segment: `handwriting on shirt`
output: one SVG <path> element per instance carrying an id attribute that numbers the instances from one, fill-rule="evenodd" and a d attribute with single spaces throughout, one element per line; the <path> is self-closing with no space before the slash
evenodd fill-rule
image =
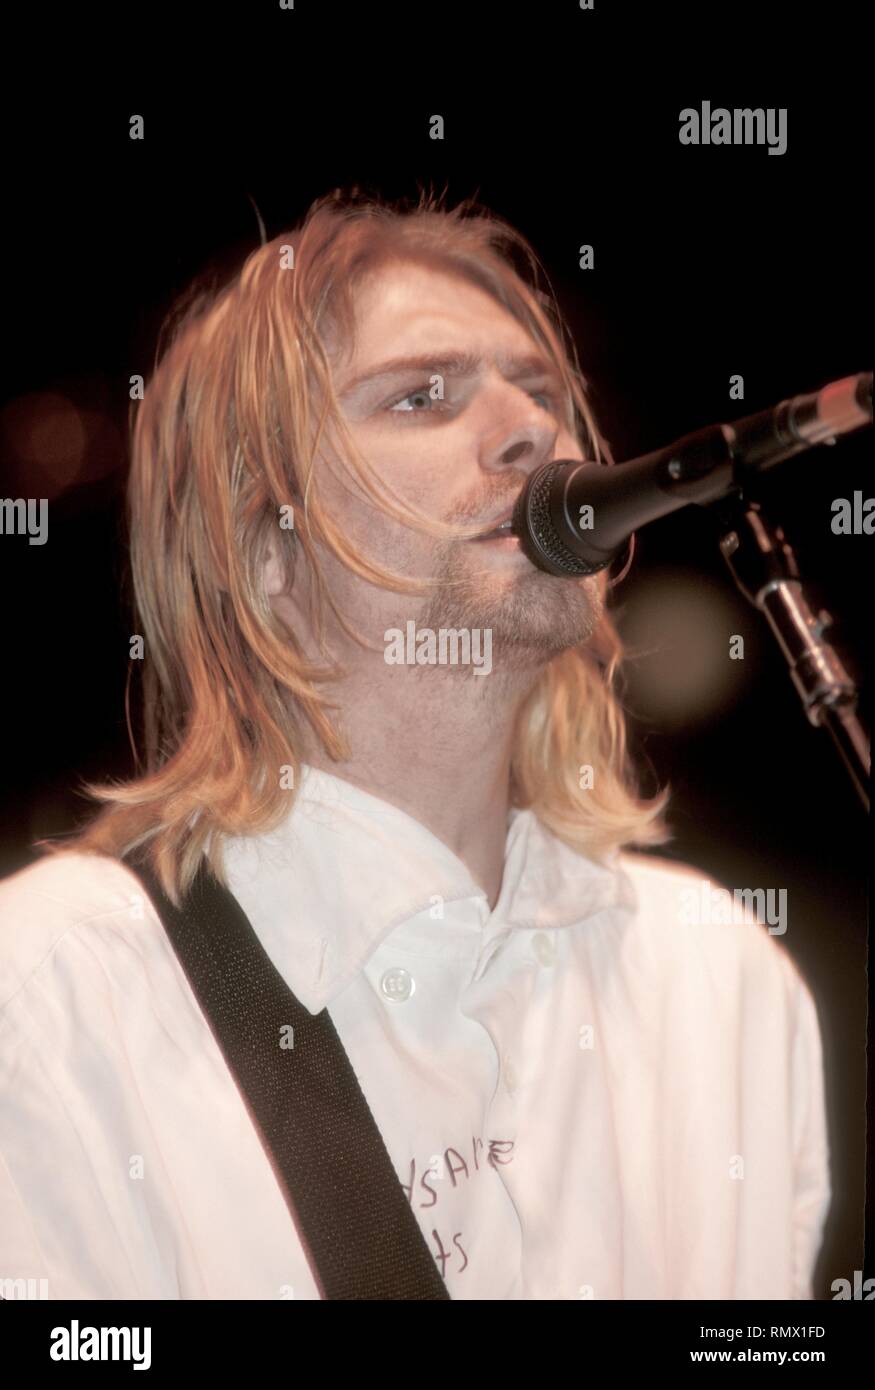
<path id="1" fill-rule="evenodd" d="M 420 1208 L 437 1205 L 440 1192 L 430 1185 L 429 1180 L 441 1182 L 449 1176 L 453 1188 L 458 1187 L 460 1178 L 469 1179 L 472 1173 L 466 1160 L 457 1148 L 449 1147 L 440 1154 L 433 1154 L 421 1172 L 418 1185 L 430 1194 L 431 1200 L 418 1202 Z M 511 1162 L 513 1155 L 514 1140 L 488 1140 L 489 1149 L 484 1162 L 493 1168 Z M 410 1181 L 401 1184 L 412 1206 L 417 1169 L 416 1158 L 411 1158 L 410 1163 Z M 472 1137 L 472 1150 L 473 1171 L 480 1171 L 479 1153 L 485 1148 L 482 1138 Z"/>
<path id="2" fill-rule="evenodd" d="M 448 1147 L 441 1153 L 432 1155 L 428 1163 L 421 1168 L 418 1185 L 431 1199 L 418 1202 L 419 1209 L 436 1206 L 441 1192 L 430 1184 L 435 1181 L 440 1185 L 448 1177 L 454 1189 L 480 1170 L 484 1144 L 482 1138 L 472 1137 L 471 1148 L 472 1167 L 456 1147 Z M 512 1161 L 514 1140 L 489 1140 L 483 1163 L 494 1168 Z M 440 1264 L 441 1276 L 445 1276 L 446 1265 L 452 1254 L 452 1250 L 445 1248 L 442 1238 L 436 1229 L 432 1229 L 431 1235 L 437 1249 L 436 1260 Z M 417 1181 L 417 1161 L 412 1157 L 409 1167 L 409 1182 L 401 1184 L 412 1207 Z M 452 1242 L 464 1261 L 456 1272 L 462 1273 L 468 1265 L 468 1256 L 461 1244 L 462 1232 L 454 1232 Z"/>

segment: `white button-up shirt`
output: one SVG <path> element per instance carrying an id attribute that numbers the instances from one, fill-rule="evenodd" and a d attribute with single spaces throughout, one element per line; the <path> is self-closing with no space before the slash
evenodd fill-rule
<path id="1" fill-rule="evenodd" d="M 227 844 L 227 879 L 266 951 L 298 999 L 314 1014 L 327 1008 L 371 1108 L 403 1188 L 453 1299 L 806 1299 L 830 1196 L 820 1037 L 812 996 L 780 940 L 756 921 L 691 920 L 689 901 L 703 874 L 650 855 L 622 853 L 601 866 L 563 846 L 529 810 L 510 812 L 502 888 L 494 911 L 462 860 L 412 816 L 334 776 L 305 765 L 297 800 L 279 830 Z M 42 859 L 0 882 L 0 1294 L 58 1299 L 316 1299 L 318 1289 L 266 1152 L 168 938 L 135 876 L 116 860 L 78 853 Z"/>

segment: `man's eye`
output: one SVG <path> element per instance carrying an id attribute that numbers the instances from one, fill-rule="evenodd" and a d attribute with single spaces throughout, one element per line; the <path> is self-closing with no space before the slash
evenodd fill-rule
<path id="1" fill-rule="evenodd" d="M 406 402 L 415 400 L 417 398 L 424 398 L 427 404 L 433 404 L 429 388 L 423 387 L 410 392 L 390 403 L 386 408 L 390 412 L 401 414 L 424 413 L 419 409 L 398 411 L 396 407 L 405 405 Z"/>
<path id="2" fill-rule="evenodd" d="M 429 387 L 418 388 L 387 404 L 384 408 L 387 413 L 398 415 L 410 415 L 418 413 L 433 413 L 429 408 L 434 405 L 445 406 L 445 402 L 432 398 Z M 549 390 L 530 391 L 532 397 L 541 397 L 544 403 L 543 408 L 548 411 L 559 405 L 558 398 L 553 396 Z M 400 411 L 398 407 L 406 406 L 407 402 L 414 401 L 420 397 L 425 403 L 424 408 L 406 408 Z"/>

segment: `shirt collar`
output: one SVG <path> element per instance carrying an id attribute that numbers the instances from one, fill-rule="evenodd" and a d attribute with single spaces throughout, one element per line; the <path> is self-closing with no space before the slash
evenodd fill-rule
<path id="1" fill-rule="evenodd" d="M 530 810 L 510 809 L 501 893 L 491 914 L 486 896 L 463 861 L 427 828 L 403 810 L 326 771 L 304 764 L 298 792 L 287 817 L 269 833 L 224 841 L 224 862 L 229 885 L 270 957 L 299 1000 L 314 1014 L 326 1007 L 366 963 L 381 942 L 402 923 L 432 909 L 436 901 L 472 903 L 484 927 L 548 930 L 570 926 L 610 907 L 630 904 L 630 884 L 619 866 L 617 852 L 602 865 L 575 852 L 549 832 Z M 435 919 L 432 927 L 437 935 L 445 923 Z"/>

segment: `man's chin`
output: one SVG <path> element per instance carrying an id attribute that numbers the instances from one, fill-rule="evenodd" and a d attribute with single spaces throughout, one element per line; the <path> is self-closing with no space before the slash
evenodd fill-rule
<path id="1" fill-rule="evenodd" d="M 597 579 L 576 580 L 559 579 L 528 566 L 521 574 L 505 572 L 467 577 L 466 582 L 435 591 L 420 622 L 421 626 L 437 630 L 444 628 L 490 631 L 497 666 L 503 651 L 510 663 L 525 659 L 543 661 L 563 651 L 589 641 L 601 617 L 602 602 Z"/>

